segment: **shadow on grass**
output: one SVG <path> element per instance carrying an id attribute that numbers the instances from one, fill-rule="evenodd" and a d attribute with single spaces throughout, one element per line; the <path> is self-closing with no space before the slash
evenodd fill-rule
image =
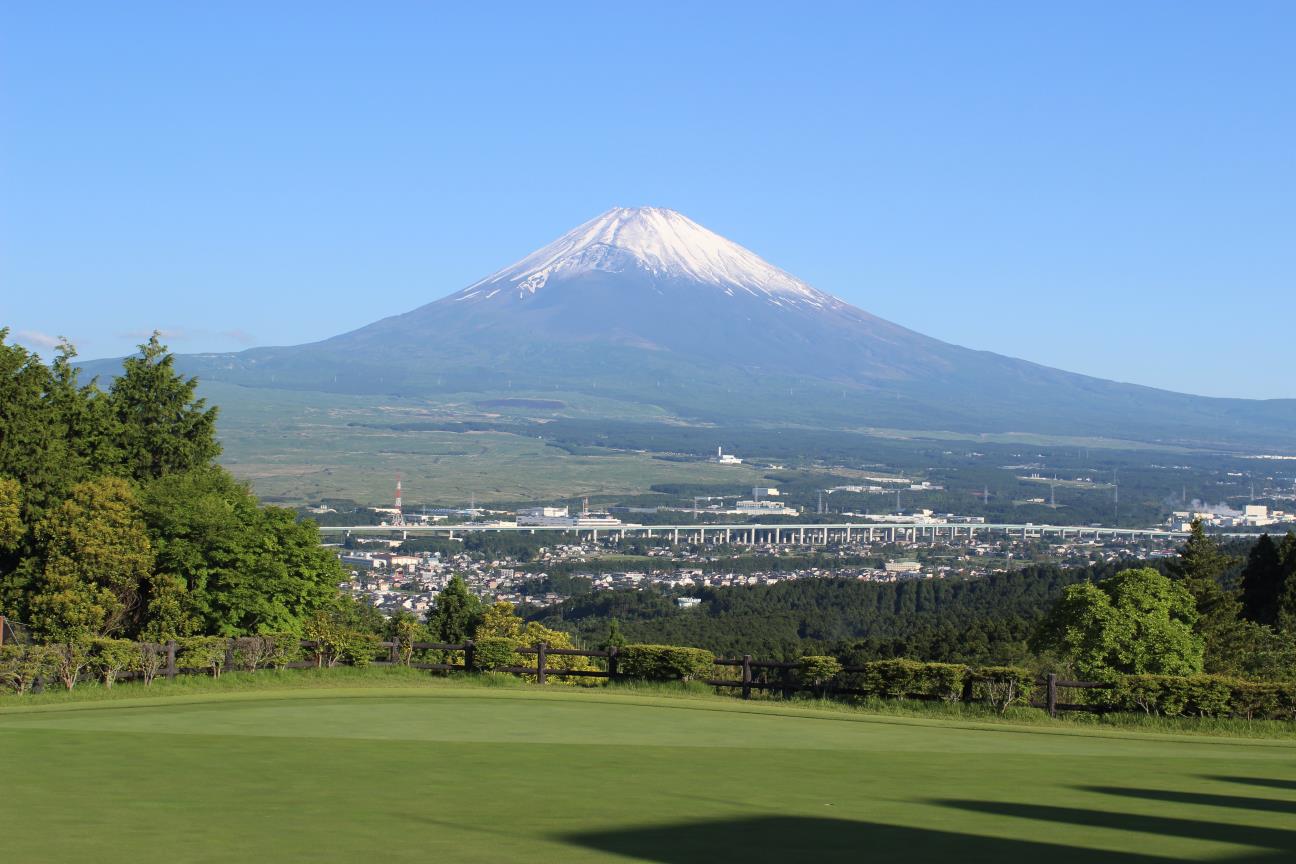
<path id="1" fill-rule="evenodd" d="M 1248 785 L 1274 789 L 1296 791 L 1296 780 L 1291 780 L 1268 778 L 1254 778 L 1235 776 L 1213 776 L 1207 775 L 1204 779 Z"/>
<path id="2" fill-rule="evenodd" d="M 1006 816 L 1043 822 L 1190 839 L 1271 850 L 1218 860 L 1233 862 L 1296 860 L 1296 828 L 1261 827 L 1200 819 L 1183 818 L 1032 804 L 959 800 L 946 800 L 932 802 L 948 807 L 995 816 Z M 1100 788 L 1093 791 L 1174 802 L 1236 807 L 1241 798 L 1148 790 Z"/>
<path id="3" fill-rule="evenodd" d="M 1079 788 L 1090 792 L 1166 802 L 1289 814 L 1296 815 L 1296 801 L 1291 801 L 1243 796 L 1239 796 L 1186 792 L 1174 790 L 1144 789 L 1129 789 L 1116 787 L 1094 786 L 1084 786 Z"/>
<path id="4" fill-rule="evenodd" d="M 1075 848 L 1042 842 L 984 837 L 955 832 L 825 818 L 784 816 L 760 816 L 744 818 L 571 834 L 558 838 L 562 841 L 633 859 L 664 864 L 719 864 L 730 861 L 752 864 L 795 864 L 802 862 L 897 862 L 901 864 L 924 864 L 941 861 L 1050 864 L 1165 864 L 1164 858 L 1134 854 Z"/>
<path id="5" fill-rule="evenodd" d="M 930 803 L 993 818 L 1007 817 L 1040 822 L 1039 829 L 1022 831 L 1022 838 L 989 837 L 943 829 L 937 821 L 928 829 L 840 819 L 800 816 L 757 816 L 574 833 L 555 839 L 636 860 L 666 864 L 717 864 L 724 861 L 741 861 L 747 864 L 783 864 L 803 862 L 879 862 L 914 864 L 937 861 L 984 862 L 988 864 L 1148 864 L 1169 860 L 1159 855 L 1086 848 L 1048 841 L 1050 824 L 1128 832 L 1155 851 L 1158 837 L 1186 838 L 1252 848 L 1252 853 L 1213 859 L 1228 864 L 1266 864 L 1296 860 L 1296 825 L 1290 828 L 1248 826 L 1215 821 L 1020 803 L 944 800 Z M 1276 813 L 1292 813 L 1291 802 L 1234 796 L 1111 787 L 1083 787 L 1090 792 L 1149 800 Z M 1216 778 L 1287 789 L 1286 781 L 1240 778 Z"/>

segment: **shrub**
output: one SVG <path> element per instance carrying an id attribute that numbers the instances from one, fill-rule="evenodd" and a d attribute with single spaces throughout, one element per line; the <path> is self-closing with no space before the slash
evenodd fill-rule
<path id="1" fill-rule="evenodd" d="M 817 655 L 807 655 L 799 658 L 801 677 L 823 695 L 831 681 L 842 672 L 842 665 L 836 657 Z"/>
<path id="2" fill-rule="evenodd" d="M 1296 684 L 1284 682 L 1254 682 L 1220 676 L 1123 676 L 1117 680 L 1106 701 L 1106 706 L 1120 710 L 1140 710 L 1147 714 L 1169 716 L 1192 715 L 1203 717 L 1218 717 L 1233 716 L 1250 719 L 1296 720 Z"/>
<path id="3" fill-rule="evenodd" d="M 970 671 L 973 698 L 987 701 L 1001 714 L 1005 713 L 1008 707 L 1017 701 L 1027 699 L 1033 690 L 1034 684 L 1034 674 L 1029 670 L 1021 667 L 1001 666 L 999 667 L 985 667 Z"/>
<path id="4" fill-rule="evenodd" d="M 301 639 L 296 633 L 280 633 L 278 634 L 270 634 L 264 637 L 270 644 L 270 654 L 266 661 L 277 670 L 283 670 L 291 663 L 301 658 Z"/>
<path id="5" fill-rule="evenodd" d="M 154 643 L 145 642 L 135 645 L 138 655 L 136 662 L 138 670 L 145 686 L 151 686 L 152 682 L 166 665 L 167 661 L 167 652 L 164 646 Z"/>
<path id="6" fill-rule="evenodd" d="M 689 680 L 708 677 L 712 674 L 715 658 L 713 653 L 704 649 L 658 645 L 629 645 L 619 650 L 619 672 L 627 677 L 649 680 Z"/>
<path id="7" fill-rule="evenodd" d="M 236 667 L 252 672 L 269 664 L 274 648 L 274 637 L 258 636 L 237 637 L 233 642 L 233 662 Z"/>
<path id="8" fill-rule="evenodd" d="M 51 650 L 46 646 L 7 645 L 0 648 L 0 684 L 17 695 L 24 695 L 30 691 L 38 679 L 52 672 L 54 668 L 54 660 Z"/>
<path id="9" fill-rule="evenodd" d="M 90 642 L 86 640 L 72 640 L 67 642 L 56 643 L 49 646 L 52 652 L 54 669 L 57 675 L 67 690 L 73 689 L 90 660 Z"/>
<path id="10" fill-rule="evenodd" d="M 475 669 L 488 672 L 522 664 L 515 652 L 519 645 L 518 640 L 506 637 L 496 637 L 488 636 L 475 641 L 474 663 Z"/>
<path id="11" fill-rule="evenodd" d="M 140 653 L 136 644 L 128 640 L 105 638 L 101 638 L 91 641 L 89 665 L 105 686 L 111 688 L 120 674 L 125 671 L 134 671 L 140 668 Z"/>
<path id="12" fill-rule="evenodd" d="M 870 694 L 890 698 L 923 697 L 952 701 L 962 698 L 965 680 L 968 673 L 967 667 L 959 664 L 927 663 L 901 659 L 868 662 L 864 664 L 858 676 L 859 686 Z"/>
<path id="13" fill-rule="evenodd" d="M 195 671 L 210 671 L 213 677 L 219 677 L 221 670 L 225 663 L 227 640 L 222 637 L 189 637 L 178 640 L 177 664 L 180 668 Z"/>

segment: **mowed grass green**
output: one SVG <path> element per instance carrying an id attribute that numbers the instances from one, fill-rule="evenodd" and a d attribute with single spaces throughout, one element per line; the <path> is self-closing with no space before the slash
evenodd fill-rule
<path id="1" fill-rule="evenodd" d="M 590 690 L 410 685 L 301 688 L 25 705 L 0 709 L 0 860 L 18 862 L 503 862 L 647 861 L 651 862 L 978 861 L 1011 862 L 1282 861 L 1296 858 L 1296 743 L 945 721 L 723 700 Z"/>

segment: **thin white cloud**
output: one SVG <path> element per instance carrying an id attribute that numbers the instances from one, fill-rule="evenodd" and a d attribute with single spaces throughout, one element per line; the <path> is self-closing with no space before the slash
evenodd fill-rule
<path id="1" fill-rule="evenodd" d="M 257 340 L 253 334 L 241 329 L 214 331 L 198 328 L 176 327 L 158 328 L 159 338 L 165 343 L 223 340 L 231 341 L 244 346 L 256 344 Z M 150 330 L 133 330 L 117 333 L 119 338 L 144 341 L 151 337 L 154 331 Z"/>
<path id="2" fill-rule="evenodd" d="M 14 337 L 16 341 L 35 347 L 47 349 L 51 349 L 55 348 L 63 341 L 58 337 L 40 331 L 30 330 L 20 330 L 15 333 Z"/>

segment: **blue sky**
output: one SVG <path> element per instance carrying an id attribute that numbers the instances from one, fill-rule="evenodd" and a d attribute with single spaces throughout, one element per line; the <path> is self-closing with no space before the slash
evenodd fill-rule
<path id="1" fill-rule="evenodd" d="M 33 347 L 66 334 L 90 357 L 123 353 L 153 327 L 166 330 L 176 351 L 226 350 L 320 339 L 451 293 L 614 205 L 673 207 L 815 285 L 883 317 L 945 340 L 1105 377 L 1213 395 L 1296 397 L 1291 350 L 1296 293 L 1296 4 L 1263 2 L 772 4 L 749 3 L 547 4 L 312 3 L 5 4 L 0 13 L 0 320 Z"/>

